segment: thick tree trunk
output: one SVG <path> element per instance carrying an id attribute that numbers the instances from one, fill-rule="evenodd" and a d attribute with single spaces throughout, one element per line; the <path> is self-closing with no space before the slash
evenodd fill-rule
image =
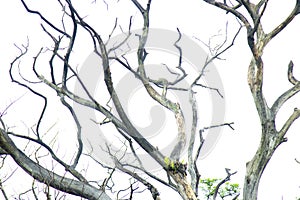
<path id="1" fill-rule="evenodd" d="M 243 196 L 243 200 L 256 200 L 258 195 L 258 188 L 259 184 L 262 174 L 273 154 L 279 145 L 284 141 L 276 130 L 274 121 L 268 121 L 262 125 L 262 132 L 261 141 L 258 149 L 255 155 L 252 160 L 247 163 L 246 168 L 246 174 L 244 183 Z"/>
<path id="2" fill-rule="evenodd" d="M 175 181 L 176 182 L 178 191 L 181 196 L 183 200 L 198 200 L 192 188 L 190 183 L 187 180 L 186 176 L 185 176 L 180 173 L 172 173 L 171 175 L 172 177 Z"/>

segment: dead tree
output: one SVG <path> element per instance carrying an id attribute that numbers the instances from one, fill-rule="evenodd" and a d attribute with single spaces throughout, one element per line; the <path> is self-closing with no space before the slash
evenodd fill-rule
<path id="1" fill-rule="evenodd" d="M 268 0 L 261 0 L 256 4 L 252 3 L 248 0 L 239 0 L 230 2 L 224 1 L 206 0 L 204 1 L 233 15 L 241 21 L 247 30 L 246 38 L 250 49 L 252 53 L 252 59 L 248 68 L 248 83 L 254 100 L 261 124 L 261 141 L 256 153 L 251 161 L 248 162 L 244 184 L 243 195 L 243 200 L 252 200 L 257 199 L 258 189 L 260 179 L 270 159 L 280 144 L 287 141 L 285 136 L 290 127 L 300 115 L 300 111 L 296 107 L 282 127 L 276 127 L 275 121 L 278 112 L 286 102 L 289 99 L 299 92 L 300 88 L 299 81 L 294 77 L 293 70 L 293 61 L 290 62 L 287 67 L 287 77 L 292 86 L 291 88 L 278 97 L 272 106 L 268 106 L 263 93 L 263 83 L 264 69 L 263 52 L 268 43 L 273 39 L 284 29 L 288 26 L 299 13 L 300 9 L 300 1 L 297 0 L 294 8 L 286 19 L 271 31 L 269 33 L 265 33 L 261 20 L 264 14 L 269 2 Z M 243 13 L 242 9 L 246 10 L 246 13 Z"/>
<path id="2" fill-rule="evenodd" d="M 45 184 L 47 199 L 51 196 L 48 189 L 52 188 L 70 194 L 89 199 L 111 199 L 109 195 L 114 192 L 113 174 L 117 170 L 122 172 L 134 180 L 127 189 L 117 192 L 117 200 L 121 192 L 127 191 L 127 198 L 132 199 L 137 190 L 136 183 L 142 184 L 150 193 L 153 199 L 160 200 L 160 194 L 153 181 L 158 182 L 176 191 L 185 200 L 197 199 L 200 176 L 197 163 L 201 148 L 205 140 L 202 134 L 205 130 L 227 126 L 232 128 L 231 123 L 225 123 L 215 124 L 197 131 L 198 115 L 195 89 L 200 87 L 214 92 L 223 97 L 218 89 L 199 83 L 211 63 L 232 46 L 242 27 L 238 29 L 230 44 L 225 42 L 214 51 L 211 58 L 207 57 L 200 72 L 188 87 L 182 88 L 176 85 L 187 78 L 187 73 L 182 65 L 184 52 L 180 45 L 182 34 L 177 28 L 178 38 L 173 43 L 178 52 L 178 64 L 175 71 L 167 66 L 163 66 L 172 74 L 176 75 L 174 80 L 169 80 L 165 78 L 153 79 L 148 75 L 145 66 L 148 54 L 146 46 L 150 28 L 150 16 L 151 0 L 145 6 L 136 0 L 131 1 L 142 17 L 141 32 L 133 36 L 138 42 L 138 48 L 136 54 L 137 69 L 133 68 L 131 63 L 123 56 L 115 56 L 114 52 L 126 45 L 132 34 L 131 26 L 132 22 L 129 18 L 129 28 L 123 40 L 111 47 L 107 45 L 99 31 L 87 22 L 70 0 L 58 1 L 62 11 L 61 25 L 57 25 L 45 17 L 41 12 L 31 9 L 25 0 L 20 0 L 27 12 L 39 16 L 42 22 L 42 30 L 54 42 L 51 47 L 42 47 L 34 56 L 31 66 L 33 74 L 37 80 L 32 81 L 27 79 L 21 72 L 22 60 L 29 51 L 29 41 L 24 46 L 16 45 L 20 54 L 12 61 L 9 73 L 12 81 L 28 90 L 36 96 L 43 100 L 43 108 L 37 121 L 35 130 L 31 129 L 30 134 L 18 133 L 11 129 L 5 123 L 4 118 L 1 114 L 0 145 L 1 154 L 12 157 L 19 167 L 29 174 L 33 179 Z M 177 136 L 176 144 L 169 155 L 162 153 L 159 148 L 150 143 L 133 124 L 125 111 L 115 87 L 111 65 L 112 60 L 131 73 L 133 78 L 138 80 L 153 100 L 173 114 L 177 131 L 173 134 Z M 83 156 L 93 159 L 89 152 L 84 153 L 84 146 L 82 132 L 82 126 L 78 116 L 71 103 L 75 103 L 100 113 L 105 119 L 98 125 L 112 124 L 123 142 L 127 152 L 131 152 L 135 160 L 134 164 L 122 159 L 123 154 L 118 156 L 108 143 L 105 150 L 113 161 L 113 166 L 94 160 L 99 166 L 109 170 L 109 176 L 103 180 L 102 185 L 91 183 L 81 172 L 78 166 Z M 55 151 L 50 144 L 44 141 L 41 129 L 45 115 L 48 111 L 48 102 L 50 98 L 34 87 L 37 84 L 42 84 L 55 91 L 61 103 L 69 113 L 77 128 L 77 147 L 72 161 L 65 161 Z M 109 104 L 103 105 L 99 99 L 95 98 L 73 65 L 71 61 L 76 42 L 79 38 L 79 30 L 88 33 L 94 52 L 101 61 L 104 83 L 116 113 L 113 113 L 112 108 Z M 170 99 L 168 91 L 177 90 L 184 92 L 189 98 L 190 106 L 193 114 L 191 123 L 186 121 L 180 103 Z M 145 165 L 136 152 L 141 147 L 164 172 L 163 178 L 147 170 Z M 63 167 L 65 171 L 63 175 L 59 172 L 43 166 L 38 155 L 39 149 L 44 149 L 52 158 L 54 162 Z M 34 160 L 16 145 L 13 138 L 20 138 L 37 146 Z M 84 97 L 69 89 L 69 85 L 74 81 L 78 82 L 84 93 Z M 181 155 L 186 146 L 188 150 L 188 162 L 181 161 Z M 227 177 L 217 186 L 219 187 L 230 179 L 231 173 L 227 170 Z M 45 74 L 40 66 L 46 64 L 50 70 Z M 117 24 L 117 19 L 109 38 L 114 34 Z M 186 123 L 190 123 L 191 130 L 186 129 Z M 36 196 L 34 186 L 30 191 Z M 43 61 L 48 54 L 47 62 Z M 188 141 L 187 132 L 191 135 Z M 191 178 L 187 178 L 188 173 Z"/>
<path id="3" fill-rule="evenodd" d="M 226 126 L 232 128 L 232 123 L 221 122 L 198 130 L 198 116 L 196 92 L 196 88 L 201 87 L 217 93 L 223 97 L 218 89 L 205 85 L 200 82 L 213 60 L 218 58 L 226 51 L 232 47 L 242 27 L 239 28 L 229 44 L 226 41 L 215 49 L 211 57 L 206 59 L 200 72 L 188 87 L 182 88 L 176 85 L 187 78 L 187 73 L 182 65 L 184 52 L 180 45 L 182 34 L 177 28 L 178 37 L 173 46 L 178 50 L 178 62 L 175 72 L 166 67 L 171 74 L 176 74 L 176 78 L 172 81 L 165 78 L 155 79 L 151 78 L 147 72 L 146 64 L 149 53 L 146 46 L 150 29 L 150 18 L 151 0 L 144 5 L 136 0 L 130 0 L 142 18 L 141 30 L 139 34 L 134 35 L 138 43 L 135 61 L 139 66 L 135 69 L 132 63 L 126 59 L 125 55 L 120 57 L 115 56 L 114 52 L 126 45 L 132 34 L 130 18 L 128 31 L 123 39 L 110 48 L 98 29 L 92 26 L 80 13 L 71 0 L 57 1 L 62 10 L 62 20 L 60 25 L 55 24 L 38 11 L 31 9 L 25 0 L 21 0 L 24 7 L 28 12 L 38 16 L 42 22 L 42 30 L 53 42 L 51 47 L 41 48 L 36 54 L 32 61 L 31 68 L 36 80 L 32 81 L 25 78 L 21 73 L 22 61 L 29 50 L 29 42 L 25 45 L 17 46 L 20 53 L 12 62 L 9 73 L 12 81 L 28 90 L 43 100 L 43 108 L 37 121 L 35 130 L 31 129 L 31 134 L 17 133 L 6 125 L 2 113 L 0 116 L 2 128 L 0 130 L 0 156 L 11 156 L 16 164 L 36 180 L 44 184 L 49 192 L 50 187 L 66 193 L 89 199 L 109 199 L 114 190 L 113 178 L 115 171 L 120 171 L 134 180 L 125 190 L 127 194 L 127 198 L 132 199 L 137 190 L 136 184 L 139 183 L 148 190 L 154 200 L 160 199 L 160 194 L 156 186 L 157 182 L 174 190 L 185 200 L 196 200 L 199 192 L 198 187 L 200 179 L 200 173 L 197 166 L 200 153 L 205 140 L 202 133 L 206 130 Z M 288 25 L 299 12 L 299 0 L 288 18 L 269 33 L 264 33 L 261 20 L 269 0 L 262 0 L 257 4 L 242 0 L 228 3 L 224 1 L 204 0 L 206 2 L 234 15 L 246 27 L 248 44 L 253 56 L 249 66 L 248 81 L 262 125 L 261 143 L 253 159 L 247 163 L 247 171 L 244 187 L 244 200 L 252 200 L 257 198 L 257 192 L 260 178 L 268 162 L 279 145 L 286 140 L 285 135 L 291 125 L 300 116 L 300 111 L 296 108 L 284 125 L 279 129 L 275 125 L 276 115 L 286 101 L 299 91 L 299 81 L 293 76 L 293 62 L 288 65 L 288 80 L 293 84 L 292 88 L 281 95 L 271 107 L 268 106 L 262 91 L 263 79 L 263 51 L 267 44 L 281 31 Z M 172 114 L 177 130 L 173 135 L 177 135 L 176 144 L 168 156 L 148 141 L 132 122 L 125 111 L 115 85 L 111 61 L 116 61 L 118 65 L 132 74 L 132 78 L 139 80 L 141 84 L 149 96 L 162 107 Z M 103 181 L 101 185 L 92 183 L 81 172 L 79 166 L 83 157 L 90 157 L 89 152 L 84 152 L 84 145 L 82 133 L 82 125 L 72 103 L 78 104 L 101 114 L 104 119 L 98 126 L 109 124 L 113 126 L 123 142 L 126 152 L 130 152 L 134 158 L 134 162 L 121 160 L 126 154 L 119 155 L 108 143 L 105 150 L 113 161 L 113 165 L 107 165 L 96 160 L 94 161 L 109 171 L 109 175 Z M 61 103 L 69 113 L 76 126 L 77 144 L 74 157 L 71 162 L 63 160 L 54 150 L 51 145 L 43 140 L 41 129 L 47 108 L 49 99 L 43 92 L 35 88 L 35 84 L 43 84 L 56 93 Z M 101 62 L 104 83 L 111 102 L 106 104 L 93 96 L 71 61 L 77 40 L 80 39 L 79 31 L 87 33 L 88 37 L 82 39 L 90 41 L 97 57 Z M 15 138 L 30 142 L 45 150 L 55 162 L 64 168 L 64 174 L 55 171 L 42 166 L 38 156 L 33 159 L 16 145 Z M 188 96 L 192 113 L 192 122 L 186 122 L 182 106 L 168 95 L 171 90 L 180 90 Z M 159 176 L 149 171 L 137 153 L 137 149 L 143 149 L 162 170 L 164 175 Z M 84 92 L 84 96 L 79 95 L 69 88 L 73 81 L 77 81 Z M 227 175 L 219 184 L 213 198 L 216 198 L 218 190 L 222 184 L 229 180 L 231 175 L 235 174 L 226 169 Z M 188 157 L 186 163 L 181 160 L 181 154 L 186 146 Z M 113 35 L 118 23 L 117 19 L 108 40 Z M 44 73 L 41 66 L 48 66 L 48 73 Z M 124 190 L 119 190 L 115 198 L 120 199 L 120 193 Z M 243 8 L 247 9 L 245 15 L 239 10 Z M 186 129 L 187 123 L 191 123 L 190 130 Z M 2 186 L 0 181 L 1 192 L 6 196 Z M 33 187 L 31 192 L 36 193 Z M 116 112 L 112 112 L 112 106 Z"/>

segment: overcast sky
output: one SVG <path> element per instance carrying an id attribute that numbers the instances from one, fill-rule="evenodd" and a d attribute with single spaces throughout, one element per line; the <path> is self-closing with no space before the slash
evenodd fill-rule
<path id="1" fill-rule="evenodd" d="M 210 154 L 201 160 L 200 169 L 203 177 L 222 177 L 226 175 L 224 169 L 225 167 L 237 170 L 238 174 L 232 177 L 232 182 L 237 182 L 243 185 L 243 179 L 245 168 L 245 163 L 251 159 L 255 152 L 259 142 L 260 132 L 260 124 L 247 82 L 247 67 L 251 56 L 246 44 L 245 30 L 243 30 L 237 40 L 234 47 L 222 57 L 227 61 L 219 61 L 215 63 L 221 77 L 225 91 L 226 114 L 225 122 L 234 122 L 234 131 L 224 127 L 217 145 Z M 219 33 L 223 33 L 228 20 L 228 34 L 230 38 L 238 28 L 236 20 L 229 15 L 199 1 L 191 0 L 180 1 L 176 0 L 167 0 L 161 1 L 153 0 L 150 17 L 150 27 L 176 31 L 177 27 L 198 44 L 203 46 L 195 37 L 207 42 L 211 36 Z M 48 42 L 40 27 L 40 19 L 35 15 L 27 13 L 18 0 L 8 1 L 0 7 L 1 26 L 0 39 L 0 89 L 1 93 L 0 110 L 4 108 L 12 101 L 26 93 L 10 82 L 8 71 L 10 63 L 15 56 L 19 53 L 14 44 L 25 44 L 28 36 L 33 50 L 32 55 L 40 48 L 41 44 Z M 300 159 L 300 132 L 300 121 L 298 120 L 291 128 L 287 135 L 288 141 L 279 147 L 265 171 L 260 184 L 259 199 L 263 200 L 267 199 L 280 200 L 282 196 L 286 199 L 293 199 L 300 196 L 300 165 L 295 162 L 295 158 Z M 264 89 L 265 95 L 269 105 L 281 94 L 291 86 L 287 80 L 287 66 L 291 59 L 295 65 L 295 73 L 300 79 L 300 61 L 299 52 L 300 40 L 299 36 L 300 30 L 300 19 L 296 18 L 290 25 L 271 42 L 264 53 L 265 70 Z M 125 30 L 128 26 L 129 17 L 133 15 L 133 29 L 141 28 L 141 20 L 139 13 L 129 0 L 120 0 L 119 4 L 115 2 L 109 4 L 108 11 L 102 2 L 98 1 L 97 9 L 91 4 L 80 5 L 81 16 L 94 14 L 99 16 L 96 21 L 92 21 L 96 28 L 100 28 L 105 38 L 110 33 L 115 17 L 119 16 L 119 22 Z M 269 6 L 262 20 L 266 31 L 270 31 L 284 19 L 292 9 L 295 1 L 270 1 Z M 30 101 L 30 95 L 26 94 L 24 98 L 17 102 L 15 106 L 8 111 L 6 123 L 12 126 L 26 122 L 28 126 L 33 125 L 36 121 L 26 112 L 31 112 L 22 106 Z M 295 107 L 300 107 L 300 100 L 299 95 L 288 103 L 278 115 L 277 127 L 281 126 L 283 122 L 292 112 Z M 37 5 L 31 8 L 39 8 L 45 16 L 52 17 L 54 22 L 59 22 L 61 15 L 55 15 L 55 7 L 44 2 L 33 2 Z M 76 53 L 78 66 L 82 65 L 92 50 L 90 47 L 85 47 L 85 41 L 79 41 L 82 51 Z M 118 28 L 116 32 L 122 32 Z"/>

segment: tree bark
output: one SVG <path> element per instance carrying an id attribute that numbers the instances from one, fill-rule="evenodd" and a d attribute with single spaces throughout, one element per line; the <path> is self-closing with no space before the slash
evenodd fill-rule
<path id="1" fill-rule="evenodd" d="M 0 147 L 4 149 L 14 160 L 22 169 L 35 179 L 43 183 L 61 191 L 78 196 L 80 196 L 92 200 L 111 200 L 111 198 L 103 191 L 92 186 L 87 183 L 78 181 L 58 175 L 53 172 L 48 170 L 45 168 L 34 162 L 20 150 L 17 147 L 7 134 L 7 132 L 0 128 Z"/>
<path id="2" fill-rule="evenodd" d="M 183 175 L 183 174 L 176 172 L 178 173 L 171 173 L 172 178 L 174 179 L 177 185 L 177 188 L 179 193 L 183 199 L 184 200 L 197 200 L 197 198 L 192 188 L 190 183 L 187 180 L 186 176 Z"/>
<path id="3" fill-rule="evenodd" d="M 243 194 L 243 199 L 246 200 L 256 200 L 258 195 L 258 188 L 260 180 L 264 170 L 276 149 L 277 147 L 281 142 L 281 140 L 279 139 L 277 131 L 275 129 L 275 123 L 271 121 L 272 122 L 266 122 L 266 124 L 263 124 L 261 141 L 258 149 L 252 160 L 247 163 L 246 166 L 246 174 L 244 183 Z"/>

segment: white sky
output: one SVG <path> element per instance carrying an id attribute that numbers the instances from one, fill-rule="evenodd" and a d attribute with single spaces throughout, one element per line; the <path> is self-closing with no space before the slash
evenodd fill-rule
<path id="1" fill-rule="evenodd" d="M 247 67 L 250 60 L 250 52 L 247 48 L 245 40 L 245 31 L 243 30 L 234 47 L 225 55 L 226 61 L 216 63 L 217 67 L 222 78 L 225 90 L 226 112 L 226 122 L 234 122 L 235 132 L 225 128 L 216 148 L 199 164 L 203 177 L 221 177 L 225 176 L 224 166 L 238 171 L 237 175 L 232 178 L 232 182 L 238 182 L 242 187 L 245 168 L 245 163 L 251 159 L 255 152 L 259 142 L 260 132 L 259 121 L 246 80 Z M 2 20 L 2 25 L 0 41 L 0 89 L 1 93 L 0 110 L 25 92 L 17 86 L 10 83 L 8 72 L 10 62 L 19 51 L 12 45 L 25 43 L 28 35 L 33 51 L 28 60 L 36 53 L 42 43 L 47 41 L 41 31 L 39 18 L 26 12 L 19 1 L 14 0 L 5 2 L 0 8 L 0 16 Z M 150 18 L 152 28 L 160 28 L 174 30 L 178 27 L 184 34 L 199 38 L 203 41 L 208 41 L 209 37 L 225 27 L 225 23 L 229 20 L 229 34 L 233 34 L 237 27 L 233 18 L 214 8 L 199 1 L 191 0 L 182 1 L 174 0 L 167 0 L 161 1 L 153 0 Z M 288 133 L 288 142 L 281 145 L 271 160 L 265 171 L 260 184 L 259 200 L 280 200 L 283 195 L 283 199 L 295 199 L 296 196 L 300 196 L 300 165 L 295 162 L 295 158 L 300 158 L 299 135 L 300 121 L 296 121 Z M 292 86 L 287 82 L 287 66 L 290 60 L 294 61 L 296 77 L 300 70 L 300 63 L 299 52 L 300 40 L 298 36 L 300 29 L 300 19 L 296 18 L 293 23 L 269 44 L 264 53 L 265 69 L 264 90 L 269 106 L 283 92 Z M 112 3 L 107 12 L 103 7 L 101 11 L 94 9 L 92 5 L 80 8 L 82 15 L 93 15 L 90 12 L 99 16 L 96 21 L 91 22 L 106 35 L 111 31 L 115 16 L 119 16 L 119 22 L 126 30 L 129 16 L 134 15 L 133 28 L 140 28 L 140 18 L 139 14 L 129 1 L 121 0 L 118 4 Z M 270 30 L 286 17 L 296 1 L 274 1 L 269 2 L 269 7 L 263 19 L 266 31 Z M 27 95 L 18 102 L 9 111 L 6 122 L 10 125 L 21 125 L 23 120 L 29 126 L 34 124 L 36 119 L 32 118 L 29 113 L 35 113 L 22 105 L 31 101 L 31 96 Z M 294 107 L 299 107 L 299 95 L 290 101 L 279 114 L 276 125 L 280 127 L 285 119 L 292 113 Z M 81 41 L 81 51 L 75 54 L 79 65 L 83 63 L 85 59 L 90 52 L 90 48 L 85 48 L 85 41 Z M 39 7 L 45 16 L 51 17 L 55 16 L 55 9 L 43 1 Z M 61 18 L 54 18 L 58 23 Z M 16 129 L 23 130 L 24 126 Z M 164 192 L 165 198 L 169 195 Z M 98 4 L 103 3 L 99 0 Z"/>

